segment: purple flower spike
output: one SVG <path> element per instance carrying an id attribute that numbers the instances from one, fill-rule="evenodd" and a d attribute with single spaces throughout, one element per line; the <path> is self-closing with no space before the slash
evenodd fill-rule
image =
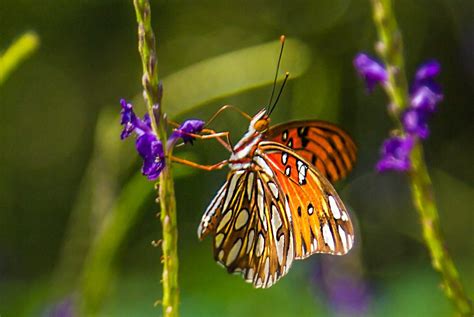
<path id="1" fill-rule="evenodd" d="M 383 172 L 388 170 L 401 171 L 408 171 L 411 167 L 410 154 L 414 144 L 414 140 L 410 135 L 405 137 L 394 137 L 386 140 L 383 144 L 381 153 L 382 157 L 379 161 L 376 167 L 379 172 Z"/>
<path id="2" fill-rule="evenodd" d="M 122 140 L 128 137 L 134 132 L 139 136 L 140 136 L 146 133 L 152 133 L 151 126 L 151 122 L 148 114 L 145 114 L 143 120 L 136 116 L 133 110 L 133 104 L 127 103 L 125 99 L 121 99 L 120 102 L 122 107 L 121 114 L 121 125 L 124 125 L 124 128 L 121 134 L 121 138 Z"/>
<path id="3" fill-rule="evenodd" d="M 363 53 L 359 53 L 355 58 L 353 62 L 354 66 L 358 72 L 361 77 L 365 80 L 368 91 L 371 92 L 377 84 L 381 83 L 382 84 L 386 82 L 387 78 L 387 73 L 385 68 L 383 64 L 378 61 L 374 58 L 368 55 Z"/>
<path id="4" fill-rule="evenodd" d="M 201 132 L 205 124 L 205 122 L 201 120 L 195 119 L 190 119 L 185 121 L 175 130 L 173 132 L 169 138 L 168 145 L 174 144 L 179 138 L 183 139 L 184 143 L 193 143 L 194 138 L 188 134 L 195 134 Z"/>
<path id="5" fill-rule="evenodd" d="M 120 136 L 122 140 L 126 138 L 131 135 L 131 133 L 135 130 L 137 118 L 133 110 L 133 106 L 129 103 L 127 103 L 125 99 L 121 99 L 120 102 L 122 108 L 121 113 L 121 123 L 124 127 L 122 132 Z"/>
<path id="6" fill-rule="evenodd" d="M 416 135 L 422 139 L 426 139 L 429 134 L 429 130 L 427 122 L 428 116 L 427 112 L 416 109 L 409 109 L 403 113 L 401 118 L 404 129 L 407 133 Z"/>
<path id="7" fill-rule="evenodd" d="M 136 141 L 136 148 L 138 152 L 143 159 L 142 173 L 150 180 L 154 180 L 158 178 L 159 175 L 165 166 L 164 161 L 164 155 L 162 143 L 158 141 L 155 135 L 150 133 L 145 133 L 138 137 Z"/>

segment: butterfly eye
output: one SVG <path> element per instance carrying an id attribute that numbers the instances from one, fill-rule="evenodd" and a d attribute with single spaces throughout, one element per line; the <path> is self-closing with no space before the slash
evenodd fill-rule
<path id="1" fill-rule="evenodd" d="M 269 120 L 267 119 L 259 119 L 254 125 L 255 130 L 259 132 L 266 132 L 264 131 L 268 130 L 269 124 Z"/>

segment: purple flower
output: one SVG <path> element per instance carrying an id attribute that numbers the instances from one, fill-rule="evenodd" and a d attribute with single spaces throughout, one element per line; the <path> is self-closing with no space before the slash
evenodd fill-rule
<path id="1" fill-rule="evenodd" d="M 143 160 L 142 173 L 150 180 L 156 180 L 165 166 L 164 153 L 163 145 L 154 132 L 151 126 L 151 120 L 148 114 L 144 115 L 142 120 L 134 113 L 132 104 L 128 103 L 123 99 L 119 100 L 122 108 L 121 113 L 121 125 L 124 126 L 120 136 L 122 140 L 128 137 L 134 132 L 136 136 L 136 149 Z M 190 134 L 200 133 L 204 126 L 205 122 L 197 119 L 191 119 L 184 122 L 172 133 L 167 143 L 168 148 L 172 147 L 180 137 L 186 143 L 192 143 L 194 139 Z"/>
<path id="2" fill-rule="evenodd" d="M 365 316 L 370 315 L 370 309 L 373 301 L 372 290 L 367 280 L 364 276 L 361 263 L 360 251 L 351 251 L 351 253 L 345 256 L 344 259 L 335 259 L 331 257 L 321 257 L 319 262 L 314 268 L 313 282 L 317 289 L 321 291 L 334 315 L 335 316 Z"/>
<path id="3" fill-rule="evenodd" d="M 124 127 L 122 132 L 120 136 L 122 140 L 126 138 L 131 135 L 131 133 L 135 130 L 137 118 L 133 110 L 133 106 L 129 103 L 127 103 L 125 99 L 121 99 L 120 101 L 122 109 L 121 112 L 121 123 Z"/>
<path id="4" fill-rule="evenodd" d="M 408 171 L 411 167 L 410 154 L 414 144 L 414 139 L 410 136 L 405 136 L 403 137 L 393 137 L 386 140 L 383 144 L 381 153 L 382 157 L 377 164 L 376 168 L 380 172 L 389 170 L 400 171 Z"/>
<path id="5" fill-rule="evenodd" d="M 363 53 L 359 53 L 355 58 L 353 62 L 354 66 L 362 78 L 365 80 L 368 91 L 371 92 L 378 83 L 384 84 L 387 79 L 387 73 L 384 65 L 380 62 L 374 58 L 368 55 Z"/>
<path id="6" fill-rule="evenodd" d="M 430 113 L 434 112 L 438 103 L 442 101 L 443 97 L 441 93 L 434 90 L 436 89 L 440 90 L 439 87 L 437 88 L 426 86 L 420 86 L 411 94 L 410 103 L 410 107 L 414 109 L 418 109 L 425 112 Z"/>
<path id="7" fill-rule="evenodd" d="M 121 134 L 121 138 L 122 140 L 130 136 L 134 131 L 138 137 L 146 133 L 153 133 L 151 127 L 151 122 L 148 114 L 144 114 L 143 120 L 136 116 L 136 114 L 134 113 L 132 104 L 126 102 L 125 99 L 121 99 L 120 102 L 122 107 L 121 114 L 121 125 L 124 125 L 124 128 Z"/>
<path id="8" fill-rule="evenodd" d="M 137 138 L 136 143 L 136 148 L 139 154 L 143 158 L 142 174 L 146 176 L 149 180 L 153 180 L 157 179 L 159 175 L 165 166 L 164 159 L 164 155 L 162 143 L 158 140 L 154 134 L 150 133 L 145 133 Z"/>
<path id="9" fill-rule="evenodd" d="M 179 138 L 183 139 L 184 143 L 188 143 L 188 142 L 192 144 L 194 139 L 190 134 L 195 134 L 201 132 L 204 126 L 205 122 L 201 120 L 195 119 L 190 119 L 185 121 L 176 129 L 172 133 L 168 140 L 168 146 L 172 146 Z"/>
<path id="10" fill-rule="evenodd" d="M 405 131 L 410 134 L 415 135 L 422 139 L 426 139 L 429 134 L 429 130 L 427 121 L 428 117 L 428 113 L 420 109 L 410 108 L 403 113 L 401 118 L 403 126 Z"/>
<path id="11" fill-rule="evenodd" d="M 51 305 L 44 311 L 43 312 L 42 316 L 45 317 L 72 317 L 75 315 L 74 312 L 74 302 L 72 298 L 71 297 L 67 297 L 56 303 Z"/>
<path id="12" fill-rule="evenodd" d="M 121 116 L 121 124 L 125 126 L 121 134 L 121 139 L 123 140 L 135 132 L 137 137 L 136 144 L 136 148 L 143 160 L 142 173 L 150 180 L 155 180 L 159 175 L 165 166 L 163 146 L 151 128 L 151 122 L 150 117 L 146 113 L 142 119 L 138 118 L 133 110 L 133 106 L 122 99 L 120 102 L 122 107 Z"/>
<path id="13" fill-rule="evenodd" d="M 431 115 L 436 109 L 438 103 L 442 101 L 443 97 L 441 88 L 435 80 L 441 70 L 440 64 L 434 60 L 430 60 L 421 65 L 417 70 L 410 87 L 409 104 L 407 108 L 400 116 L 404 132 L 408 136 L 390 138 L 384 142 L 382 149 L 382 157 L 376 167 L 379 172 L 388 170 L 405 171 L 409 170 L 411 166 L 410 157 L 410 153 L 415 141 L 415 137 L 422 139 L 426 139 L 429 134 L 428 120 Z M 387 73 L 384 65 L 366 54 L 360 53 L 354 58 L 354 65 L 358 72 L 365 80 L 369 91 L 373 89 L 376 84 L 380 83 L 384 84 L 387 79 Z"/>
<path id="14" fill-rule="evenodd" d="M 440 73 L 441 67 L 439 63 L 435 60 L 430 60 L 421 65 L 418 69 L 415 76 L 415 83 L 421 83 L 432 80 L 433 79 Z"/>

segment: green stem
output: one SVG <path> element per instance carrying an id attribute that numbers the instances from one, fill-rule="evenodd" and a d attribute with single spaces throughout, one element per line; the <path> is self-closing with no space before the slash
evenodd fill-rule
<path id="1" fill-rule="evenodd" d="M 157 185 L 161 212 L 160 217 L 163 231 L 162 246 L 163 255 L 162 259 L 163 263 L 162 279 L 163 289 L 162 308 L 163 306 L 163 316 L 170 317 L 178 316 L 179 293 L 178 278 L 178 263 L 177 240 L 178 238 L 177 227 L 176 204 L 174 190 L 174 186 L 170 161 L 166 158 L 171 155 L 171 151 L 164 146 L 165 156 L 165 168 L 160 175 L 159 182 L 160 186 Z M 151 12 L 149 0 L 133 0 L 135 8 L 138 26 L 138 30 L 139 50 L 142 61 L 143 73 L 142 81 L 144 89 L 144 94 L 153 129 L 161 141 L 166 145 L 167 136 L 166 127 L 166 121 L 161 110 L 161 89 L 158 79 L 157 58 L 155 44 L 155 38 L 151 24 Z"/>
<path id="2" fill-rule="evenodd" d="M 35 52 L 39 45 L 39 37 L 33 32 L 26 32 L 9 47 L 0 57 L 0 87 L 8 77 L 13 70 L 24 60 L 28 57 Z"/>
<path id="3" fill-rule="evenodd" d="M 412 196 L 414 204 L 420 218 L 425 243 L 429 250 L 433 268 L 441 274 L 443 290 L 445 294 L 452 302 L 461 316 L 473 316 L 473 307 L 461 283 L 458 272 L 446 248 L 440 226 L 438 212 L 435 201 L 433 188 L 423 155 L 423 149 L 421 144 L 418 140 L 411 154 L 412 167 L 409 173 Z M 391 103 L 391 114 L 397 126 L 402 127 L 399 117 L 409 103 L 407 84 L 404 68 L 403 47 L 402 35 L 398 28 L 392 5 L 391 0 L 371 0 L 373 9 L 373 15 L 380 41 L 376 47 L 387 68 L 388 74 L 388 81 L 384 86 Z"/>
<path id="4" fill-rule="evenodd" d="M 379 37 L 379 41 L 376 46 L 378 52 L 384 60 L 387 67 L 388 80 L 385 88 L 391 100 L 393 113 L 397 118 L 400 113 L 407 105 L 407 84 L 404 67 L 403 52 L 403 44 L 402 35 L 398 28 L 397 22 L 391 10 L 391 0 L 372 0 L 373 12 L 373 16 Z"/>

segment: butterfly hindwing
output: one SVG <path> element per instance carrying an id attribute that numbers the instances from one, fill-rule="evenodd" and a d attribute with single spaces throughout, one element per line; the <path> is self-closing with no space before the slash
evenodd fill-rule
<path id="1" fill-rule="evenodd" d="M 261 170 L 250 169 L 231 172 L 227 181 L 211 203 L 202 220 L 198 233 L 201 238 L 210 233 L 214 234 L 213 244 L 215 260 L 232 273 L 240 273 L 246 281 L 253 283 L 255 287 L 269 287 L 285 274 L 290 267 L 293 256 L 293 240 L 285 210 L 284 201 L 277 199 L 283 195 L 274 191 L 278 189 L 267 174 Z"/>
<path id="2" fill-rule="evenodd" d="M 295 258 L 300 259 L 305 258 L 314 253 L 324 253 L 341 255 L 346 253 L 352 248 L 354 236 L 352 224 L 347 211 L 335 190 L 328 180 L 323 176 L 310 164 L 304 158 L 285 146 L 275 142 L 264 141 L 259 144 L 258 150 L 266 160 L 273 171 L 279 187 L 284 194 L 289 207 L 289 214 L 287 218 L 291 218 L 292 230 L 294 238 Z"/>
<path id="3" fill-rule="evenodd" d="M 278 125 L 270 128 L 266 135 L 266 140 L 277 142 L 290 148 L 307 161 L 316 167 L 320 173 L 332 182 L 344 178 L 353 167 L 356 157 L 356 147 L 350 136 L 344 131 L 338 127 L 328 122 L 312 120 L 314 121 L 296 121 Z"/>

